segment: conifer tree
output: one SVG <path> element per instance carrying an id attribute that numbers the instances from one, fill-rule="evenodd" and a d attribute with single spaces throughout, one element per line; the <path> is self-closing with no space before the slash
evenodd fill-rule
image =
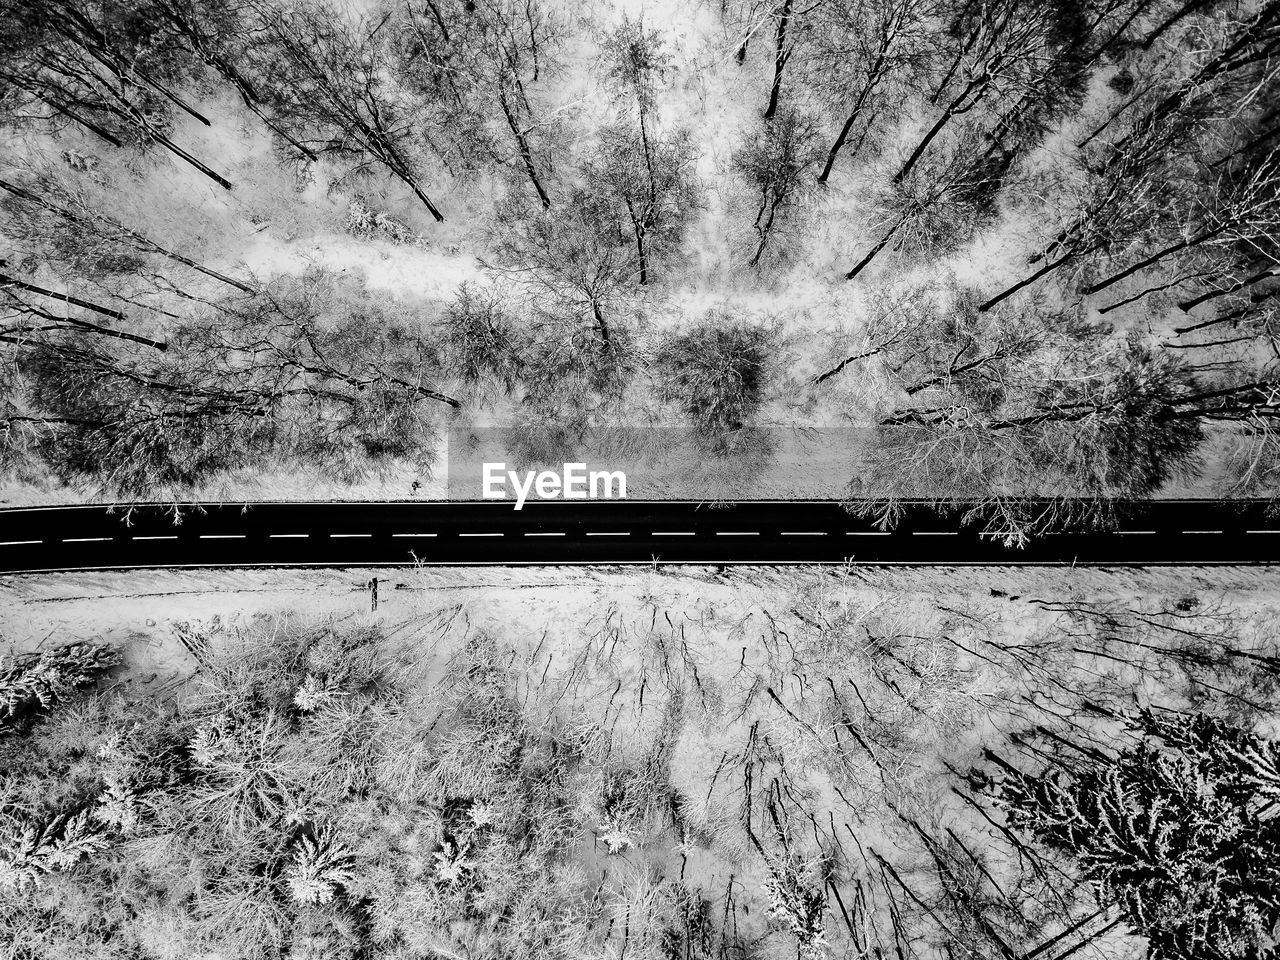
<path id="1" fill-rule="evenodd" d="M 0 731 L 32 711 L 50 708 L 70 690 L 92 684 L 104 672 L 121 662 L 119 653 L 103 645 L 79 642 L 40 653 L 0 658 Z"/>
<path id="2" fill-rule="evenodd" d="M 1101 905 L 1118 905 L 1132 930 L 1147 938 L 1153 960 L 1263 960 L 1279 956 L 1276 931 L 1280 926 L 1280 822 L 1274 810 L 1280 795 L 1280 745 L 1208 715 L 1143 710 L 1127 720 L 1136 742 L 1115 756 L 1078 754 L 1086 759 L 1060 762 L 1036 774 L 1024 773 L 997 759 L 1007 772 L 997 791 L 1012 823 L 1045 845 L 1072 857 L 1095 888 Z"/>

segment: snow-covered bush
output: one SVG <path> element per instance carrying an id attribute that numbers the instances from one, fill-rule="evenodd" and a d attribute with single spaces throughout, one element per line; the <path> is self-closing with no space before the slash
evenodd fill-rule
<path id="1" fill-rule="evenodd" d="M 827 941 L 824 928 L 824 917 L 827 907 L 827 898 L 824 875 L 825 865 L 820 859 L 805 861 L 790 858 L 769 865 L 769 874 L 764 883 L 764 889 L 769 905 L 766 912 L 769 918 L 784 925 L 796 938 L 800 956 L 806 960 L 820 960 L 827 955 Z"/>
<path id="2" fill-rule="evenodd" d="M 375 210 L 357 196 L 349 200 L 344 229 L 352 235 L 364 239 L 385 239 L 400 245 L 420 245 L 424 243 L 423 238 L 398 219 L 380 211 Z"/>
<path id="3" fill-rule="evenodd" d="M 50 873 L 69 869 L 85 858 L 106 848 L 108 843 L 101 830 L 93 825 L 89 809 L 77 813 L 58 816 L 46 821 L 10 816 L 0 818 L 0 890 L 22 893 L 40 885 L 42 877 Z"/>
<path id="4" fill-rule="evenodd" d="M 121 658 L 118 652 L 104 645 L 80 642 L 36 654 L 0 657 L 0 731 L 25 715 L 37 709 L 47 710 L 70 691 L 93 683 L 103 673 L 118 664 Z"/>
<path id="5" fill-rule="evenodd" d="M 332 828 L 325 826 L 315 830 L 313 834 L 300 836 L 295 846 L 285 877 L 292 899 L 301 904 L 326 904 L 332 902 L 339 889 L 351 881 L 353 860 L 349 851 L 336 837 Z"/>

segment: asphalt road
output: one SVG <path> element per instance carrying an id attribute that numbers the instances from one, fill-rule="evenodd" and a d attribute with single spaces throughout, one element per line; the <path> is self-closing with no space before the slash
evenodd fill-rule
<path id="1" fill-rule="evenodd" d="M 722 506 L 676 501 L 533 501 L 517 512 L 510 501 L 440 502 L 193 504 L 184 506 L 176 524 L 169 509 L 150 505 L 131 509 L 99 505 L 0 510 L 0 573 L 133 568 L 284 566 L 526 565 L 643 563 L 756 564 L 827 563 L 946 565 L 1151 565 L 1280 563 L 1280 517 L 1268 517 L 1265 501 L 1184 501 L 1134 503 L 1123 509 L 1117 529 L 1101 533 L 1066 532 L 1046 535 L 1024 549 L 1009 548 L 958 525 L 955 515 L 913 504 L 894 531 L 881 531 L 830 501 L 751 501 Z"/>

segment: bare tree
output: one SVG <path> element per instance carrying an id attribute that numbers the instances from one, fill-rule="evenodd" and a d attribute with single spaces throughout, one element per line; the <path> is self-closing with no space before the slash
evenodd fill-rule
<path id="1" fill-rule="evenodd" d="M 171 139 L 174 108 L 181 110 L 207 126 L 211 124 L 177 90 L 197 74 L 200 62 L 167 45 L 161 24 L 148 17 L 135 15 L 129 5 L 106 2 L 6 0 L 0 11 L 0 100 L 6 104 L 8 117 L 73 122 L 115 147 L 159 145 L 227 190 L 233 184 Z"/>
<path id="2" fill-rule="evenodd" d="M 1168 173 L 1175 160 L 1168 152 L 1170 142 L 1177 137 L 1178 125 L 1153 125 L 1146 126 L 1142 140 L 1129 138 L 1126 150 L 1111 155 L 1111 159 L 1089 177 L 1071 208 L 1068 221 L 1042 249 L 1027 259 L 1030 264 L 1043 263 L 1035 271 L 986 300 L 979 309 L 987 310 L 1066 265 L 1073 265 L 1143 229 L 1154 220 L 1163 217 L 1169 206 L 1177 201 L 1176 182 Z"/>
<path id="3" fill-rule="evenodd" d="M 553 120 L 537 117 L 529 86 L 555 72 L 560 28 L 539 2 L 532 0 L 435 0 L 422 6 L 389 4 L 395 68 L 444 134 L 431 137 L 434 149 L 447 159 L 471 166 L 482 160 L 520 167 L 543 207 L 551 205 L 548 179 L 554 172 L 549 144 L 556 132 Z"/>
<path id="4" fill-rule="evenodd" d="M 525 332 L 503 298 L 492 287 L 478 288 L 463 283 L 440 319 L 444 337 L 443 352 L 445 365 L 454 378 L 471 388 L 482 391 L 490 383 L 507 392 L 513 391 L 523 375 L 523 361 L 526 350 Z"/>
<path id="5" fill-rule="evenodd" d="M 687 132 L 678 130 L 670 135 L 637 133 L 627 124 L 618 124 L 601 130 L 598 149 L 586 159 L 583 170 L 586 188 L 614 207 L 634 238 L 638 282 L 643 285 L 649 282 L 652 263 L 679 248 L 686 226 L 700 204 L 700 189 L 693 176 L 694 146 Z"/>
<path id="6" fill-rule="evenodd" d="M 1180 229 L 1190 214 L 1176 192 L 1183 181 L 1196 182 L 1184 172 L 1189 153 L 1194 153 L 1219 116 L 1212 106 L 1228 90 L 1253 83 L 1263 90 L 1272 80 L 1271 54 L 1280 42 L 1280 7 L 1268 3 L 1241 20 L 1228 20 L 1196 33 L 1197 45 L 1186 70 L 1161 79 L 1127 100 L 1080 144 L 1085 147 L 1109 130 L 1116 135 L 1096 149 L 1097 161 L 1088 169 L 1088 184 L 1069 221 L 1030 262 L 1044 265 L 986 302 L 987 308 L 1066 265 L 1076 263 L 1145 235 L 1171 216 Z M 1204 226 L 1192 224 L 1189 235 L 1166 244 L 1105 284 L 1114 282 L 1190 247 L 1209 242 L 1215 235 L 1216 216 L 1197 214 Z M 1239 189 L 1250 178 L 1233 177 L 1235 188 L 1209 191 L 1217 196 L 1212 204 L 1227 223 L 1254 207 L 1267 205 L 1262 193 Z M 1237 205 L 1223 201 L 1234 191 Z M 1264 182 L 1272 175 L 1261 165 Z"/>
<path id="7" fill-rule="evenodd" d="M 215 0 L 149 0 L 148 12 L 154 14 L 156 24 L 165 30 L 167 40 L 175 49 L 185 49 L 212 69 L 234 88 L 244 106 L 261 119 L 270 130 L 303 158 L 314 161 L 318 156 L 314 150 L 301 142 L 272 117 L 260 83 L 251 75 L 252 61 L 249 46 L 252 42 L 248 4 L 219 2 Z"/>
<path id="8" fill-rule="evenodd" d="M 758 206 L 753 224 L 756 240 L 755 249 L 747 263 L 755 268 L 789 220 L 802 210 L 806 199 L 812 192 L 810 174 L 821 157 L 817 126 L 812 118 L 797 107 L 788 104 L 771 120 L 757 122 L 733 157 L 733 164 L 746 181 Z"/>
<path id="9" fill-rule="evenodd" d="M 496 239 L 498 260 L 489 266 L 513 285 L 510 301 L 523 319 L 518 366 L 521 405 L 517 421 L 517 435 L 528 449 L 569 451 L 572 443 L 618 407 L 640 363 L 635 295 L 639 272 L 636 243 L 630 228 L 612 199 L 579 189 L 568 193 L 552 212 L 533 205 L 509 204 Z"/>
<path id="10" fill-rule="evenodd" d="M 893 179 L 902 182 L 937 137 L 955 120 L 992 101 L 1005 110 L 1011 103 L 1019 116 L 1062 92 L 1058 83 L 1051 83 L 1045 66 L 1057 64 L 1062 46 L 1077 42 L 1076 31 L 1066 27 L 1070 6 L 1052 6 L 1048 13 L 1039 5 L 1018 0 L 966 3 L 958 9 L 951 30 L 958 43 L 939 65 L 942 73 L 929 102 L 942 104 L 941 111 L 905 159 Z M 1007 127 L 1012 120 L 1008 115 L 998 120 L 997 129 Z"/>
<path id="11" fill-rule="evenodd" d="M 390 458 L 422 456 L 434 437 L 434 418 L 426 405 L 459 406 L 430 379 L 436 365 L 433 348 L 404 329 L 397 318 L 369 302 L 368 294 L 314 272 L 301 278 L 276 281 L 257 293 L 220 303 L 174 330 L 166 351 L 130 349 L 118 339 L 95 343 L 99 331 L 80 328 L 28 337 L 17 345 L 16 358 L 26 400 L 25 437 L 60 476 L 87 478 L 122 496 L 155 496 L 158 490 L 174 493 L 215 473 L 273 453 L 291 457 L 348 480 Z"/>
<path id="12" fill-rule="evenodd" d="M 147 257 L 156 256 L 184 266 L 202 275 L 246 293 L 252 293 L 254 288 L 249 284 L 208 267 L 158 242 L 118 220 L 99 206 L 90 191 L 42 174 L 25 186 L 0 178 L 0 190 L 5 195 L 0 207 L 5 214 L 13 236 L 26 238 L 33 250 L 65 256 L 66 262 L 89 275 L 99 271 L 137 274 Z"/>
<path id="13" fill-rule="evenodd" d="M 1194 250 L 1204 244 L 1246 248 L 1251 244 L 1269 244 L 1280 224 L 1280 151 L 1271 150 L 1243 169 L 1227 171 L 1214 186 L 1207 201 L 1208 209 L 1196 212 L 1194 221 L 1184 226 L 1178 239 L 1165 243 L 1132 264 L 1083 288 L 1082 292 L 1087 295 L 1097 293 L 1139 272 L 1155 266 L 1175 255 Z"/>
<path id="14" fill-rule="evenodd" d="M 876 359 L 888 364 L 915 402 L 885 417 L 872 468 L 859 486 L 866 491 L 899 491 L 898 497 L 969 500 L 994 512 L 1016 543 L 1053 516 L 1031 503 L 1031 521 L 1015 522 L 1009 505 L 1038 498 L 1107 502 L 1118 497 L 1145 496 L 1198 469 L 1208 423 L 1256 416 L 1261 404 L 1272 408 L 1279 393 L 1270 379 L 1210 381 L 1169 353 L 1136 339 L 1100 341 L 1097 330 L 1068 313 L 1055 316 L 1032 303 L 1001 307 L 994 323 L 970 301 L 962 331 L 925 327 L 895 338 L 891 349 Z M 922 353 L 919 345 L 933 341 L 939 347 Z M 954 306 L 943 315 L 949 323 Z"/>
<path id="15" fill-rule="evenodd" d="M 929 158 L 917 164 L 908 176 L 889 185 L 880 199 L 880 236 L 860 261 L 845 274 L 845 279 L 854 279 L 888 246 L 918 257 L 935 257 L 953 251 L 995 220 L 998 196 L 1014 157 L 1011 151 L 996 152 L 972 135 L 949 149 L 933 151 Z"/>
<path id="16" fill-rule="evenodd" d="M 826 184 L 842 151 L 848 160 L 856 157 L 883 117 L 896 114 L 894 96 L 903 98 L 926 64 L 934 37 L 927 28 L 934 6 L 933 0 L 889 0 L 870 4 L 847 2 L 820 5 L 810 16 L 814 18 L 809 44 L 799 65 L 805 80 L 844 120 L 829 149 L 817 181 Z"/>
<path id="17" fill-rule="evenodd" d="M 438 223 L 445 218 L 424 187 L 419 169 L 423 138 L 431 132 L 418 130 L 413 121 L 412 106 L 390 79 L 386 37 L 380 31 L 387 17 L 376 23 L 348 18 L 326 4 L 326 0 L 302 0 L 277 6 L 254 0 L 250 26 L 262 39 L 251 47 L 255 74 L 262 79 L 262 96 L 275 122 L 294 140 L 316 153 L 331 153 L 372 160 L 410 188 Z"/>

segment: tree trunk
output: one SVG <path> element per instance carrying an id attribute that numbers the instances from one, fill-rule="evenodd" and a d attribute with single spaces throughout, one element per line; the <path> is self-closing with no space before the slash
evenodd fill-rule
<path id="1" fill-rule="evenodd" d="M 951 64 L 934 92 L 929 99 L 930 104 L 935 104 L 950 83 L 965 57 L 977 42 L 979 31 L 974 29 L 957 52 Z M 964 7 L 959 11 L 953 22 L 957 30 L 972 8 L 974 0 L 966 0 Z"/>
<path id="2" fill-rule="evenodd" d="M 838 374 L 851 363 L 873 356 L 881 352 L 881 348 L 877 347 L 875 349 L 847 357 L 835 366 L 812 379 L 813 386 L 819 385 L 834 376 Z"/>
<path id="3" fill-rule="evenodd" d="M 983 303 L 978 308 L 978 312 L 987 312 L 1004 300 L 1026 287 L 1032 284 L 1070 260 L 1075 256 L 1074 251 L 1069 251 L 1057 260 L 1049 263 L 1028 277 L 1023 279 L 999 294 Z"/>
<path id="4" fill-rule="evenodd" d="M 210 65 L 235 88 L 245 106 L 265 123 L 272 131 L 285 140 L 305 157 L 313 162 L 318 159 L 317 154 L 294 138 L 267 115 L 260 105 L 259 96 L 249 80 L 243 76 L 231 61 L 221 54 L 210 48 L 206 38 L 194 23 L 190 22 L 183 13 L 164 3 L 161 8 L 173 28 L 184 38 L 192 51 Z"/>
<path id="5" fill-rule="evenodd" d="M 1272 2 L 1262 8 L 1236 35 L 1229 45 L 1197 70 L 1144 116 L 1132 132 L 1123 137 L 1116 145 L 1115 157 L 1108 165 L 1119 162 L 1125 148 L 1139 130 L 1148 127 L 1178 110 L 1192 93 L 1220 77 L 1265 58 L 1276 44 L 1271 40 L 1260 50 L 1249 50 L 1261 34 L 1265 39 L 1267 27 L 1280 15 L 1280 3 Z"/>
<path id="6" fill-rule="evenodd" d="M 1237 322 L 1245 318 L 1256 305 L 1270 299 L 1280 296 L 1280 289 L 1274 289 L 1263 293 L 1256 293 L 1250 297 L 1249 303 L 1227 314 L 1218 317 L 1216 322 Z"/>
<path id="7" fill-rule="evenodd" d="M 222 274 L 161 246 L 143 235 L 107 218 L 104 222 L 128 236 L 147 250 L 181 263 L 205 275 L 228 284 L 250 294 L 257 293 L 253 287 Z M 39 205 L 73 222 L 89 223 L 87 218 L 4 180 L 0 178 L 0 189 Z"/>
<path id="8" fill-rule="evenodd" d="M 1210 169 L 1215 169 L 1238 155 L 1249 151 L 1265 142 L 1280 133 L 1280 126 L 1271 126 L 1242 145 L 1210 163 Z M 1280 111 L 1273 111 L 1259 121 L 1263 125 L 1273 122 L 1280 113 Z"/>
<path id="9" fill-rule="evenodd" d="M 1280 275 L 1280 267 L 1272 266 L 1251 276 L 1241 280 L 1229 287 L 1211 290 L 1191 299 L 1180 302 L 1178 306 L 1182 311 L 1187 312 L 1208 301 L 1246 288 L 1273 276 Z"/>
<path id="10" fill-rule="evenodd" d="M 817 179 L 819 183 L 826 183 L 832 171 L 835 162 L 840 151 L 846 142 L 854 124 L 858 116 L 859 108 L 855 107 L 846 120 L 832 146 L 829 152 L 823 168 Z"/>
<path id="11" fill-rule="evenodd" d="M 971 108 L 982 96 L 991 79 L 984 73 L 970 82 L 959 96 L 954 99 L 916 147 L 891 182 L 896 185 L 903 180 L 918 161 L 932 141 L 955 115 Z M 969 104 L 965 105 L 964 101 L 976 90 L 977 94 Z"/>
<path id="12" fill-rule="evenodd" d="M 173 153 L 206 176 L 227 190 L 233 189 L 232 183 L 224 178 L 199 160 L 179 147 L 165 136 L 156 131 L 147 129 L 146 132 Z"/>
<path id="13" fill-rule="evenodd" d="M 885 50 L 883 46 L 878 59 L 873 66 L 856 102 L 831 148 L 823 168 L 817 179 L 819 183 L 826 183 L 831 173 L 839 153 L 845 144 L 870 95 L 879 83 L 885 57 Z"/>
<path id="14" fill-rule="evenodd" d="M 1137 17 L 1151 5 L 1151 0 L 1137 4 L 1118 28 L 1112 34 L 1090 57 L 1090 62 L 1096 61 L 1114 45 Z"/>
<path id="15" fill-rule="evenodd" d="M 3 78 L 34 96 L 52 109 L 88 130 L 106 142 L 118 148 L 123 146 L 122 141 L 110 132 L 75 112 L 69 107 L 51 99 L 42 92 L 32 89 L 13 75 L 7 75 Z"/>
<path id="16" fill-rule="evenodd" d="M 1180 275 L 1167 282 L 1148 287 L 1137 293 L 1099 309 L 1099 314 L 1104 315 L 1114 310 L 1142 299 L 1153 293 L 1179 286 L 1194 277 Z"/>
<path id="17" fill-rule="evenodd" d="M 1130 107 L 1136 103 L 1148 92 L 1152 89 L 1153 84 L 1148 86 L 1127 100 L 1113 111 L 1102 124 L 1097 127 L 1086 137 L 1076 144 L 1077 149 L 1081 149 L 1086 146 L 1102 133 Z"/>
<path id="18" fill-rule="evenodd" d="M 876 245 L 846 274 L 845 279 L 850 280 L 854 278 L 882 251 L 905 221 L 905 218 L 900 218 L 886 233 Z"/>
<path id="19" fill-rule="evenodd" d="M 1181 241 L 1155 253 L 1106 279 L 1090 285 L 1082 290 L 1083 295 L 1091 295 L 1104 289 L 1122 280 L 1178 251 L 1196 246 L 1226 229 L 1228 225 L 1224 223 L 1190 240 Z"/>
<path id="20" fill-rule="evenodd" d="M 399 172 L 400 177 L 413 191 L 418 198 L 426 207 L 433 217 L 436 222 L 443 222 L 445 218 L 441 212 L 437 209 L 430 199 L 419 186 L 413 177 L 403 172 Z"/>
<path id="21" fill-rule="evenodd" d="M 777 202 L 776 197 L 772 203 L 766 201 L 766 205 L 762 207 L 757 216 L 756 221 L 759 240 L 756 250 L 747 264 L 753 268 L 757 266 L 765 250 L 776 214 Z M 761 217 L 765 218 L 763 225 L 759 224 Z"/>
<path id="22" fill-rule="evenodd" d="M 1149 50 L 1156 40 L 1181 19 L 1214 1 L 1212 0 L 1190 0 L 1157 27 L 1145 38 L 1141 46 L 1143 50 Z"/>
<path id="23" fill-rule="evenodd" d="M 23 328 L 18 330 L 0 327 L 0 341 L 17 344 L 24 343 L 15 333 L 30 332 L 34 329 L 45 330 L 65 329 L 69 326 L 87 330 L 95 334 L 141 344 L 162 351 L 167 351 L 168 343 L 103 326 L 87 321 L 69 317 L 63 318 L 55 317 L 37 309 L 37 314 L 55 325 L 38 328 Z"/>
<path id="24" fill-rule="evenodd" d="M 597 331 L 606 347 L 612 346 L 609 328 L 598 303 L 593 300 L 591 305 Z"/>
<path id="25" fill-rule="evenodd" d="M 785 48 L 787 28 L 791 10 L 792 0 L 784 0 L 776 32 L 775 69 L 768 106 L 763 116 L 767 120 L 774 116 L 778 105 L 783 72 L 789 56 Z"/>
<path id="26" fill-rule="evenodd" d="M 639 285 L 646 285 L 648 277 L 647 264 L 647 256 L 645 240 L 645 227 L 632 208 L 628 201 L 628 208 L 630 213 L 637 250 L 639 273 Z"/>
<path id="27" fill-rule="evenodd" d="M 528 176 L 535 190 L 544 209 L 550 209 L 550 200 L 540 181 L 532 158 L 531 151 L 526 138 L 509 106 L 505 90 L 500 88 L 499 93 L 500 104 L 509 127 L 515 139 Z"/>
<path id="28" fill-rule="evenodd" d="M 126 315 L 121 311 L 103 307 L 97 304 L 30 284 L 5 275 L 0 274 L 0 288 L 11 286 L 52 299 L 63 301 L 114 319 L 122 320 L 126 319 Z"/>

